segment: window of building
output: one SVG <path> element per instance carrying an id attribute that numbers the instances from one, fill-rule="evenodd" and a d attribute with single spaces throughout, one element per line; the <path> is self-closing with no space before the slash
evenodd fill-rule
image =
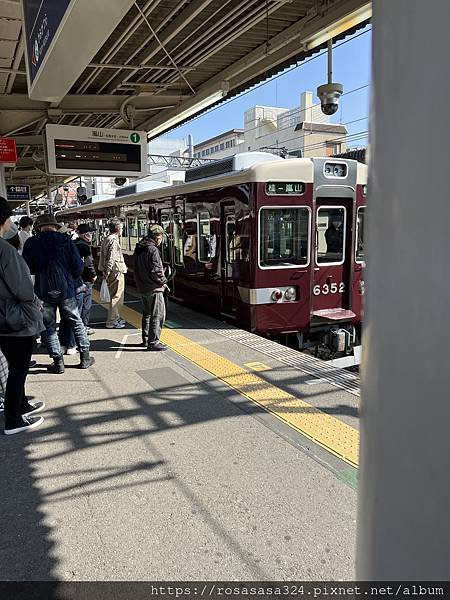
<path id="1" fill-rule="evenodd" d="M 214 152 L 218 152 L 219 150 L 219 145 L 215 145 L 214 148 Z"/>
<path id="2" fill-rule="evenodd" d="M 220 145 L 220 150 L 224 150 L 225 146 L 224 142 L 223 144 L 222 142 Z"/>
<path id="3" fill-rule="evenodd" d="M 356 262 L 361 263 L 365 262 L 364 239 L 364 225 L 365 207 L 359 207 L 357 214 L 357 225 L 356 258 Z"/>
<path id="4" fill-rule="evenodd" d="M 226 142 L 226 148 L 230 148 L 231 146 L 231 142 L 230 140 Z"/>
<path id="5" fill-rule="evenodd" d="M 308 247 L 310 211 L 305 207 L 297 208 L 263 208 L 260 212 L 260 245 L 259 254 L 260 266 L 266 268 L 271 267 L 278 268 L 304 265 L 308 264 Z"/>
<path id="6" fill-rule="evenodd" d="M 325 207 L 320 207 L 317 212 L 317 237 L 316 258 L 317 264 L 342 264 L 344 260 L 345 237 L 346 233 L 345 228 L 346 208 L 338 206 L 327 206 Z"/>
<path id="7" fill-rule="evenodd" d="M 200 212 L 198 216 L 199 245 L 199 262 L 210 262 L 212 254 L 211 249 L 211 236 L 210 217 L 209 212 Z"/>

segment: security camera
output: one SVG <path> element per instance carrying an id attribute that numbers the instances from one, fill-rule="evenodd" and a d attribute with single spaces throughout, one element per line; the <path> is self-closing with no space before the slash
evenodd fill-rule
<path id="1" fill-rule="evenodd" d="M 320 99 L 321 103 L 321 109 L 324 114 L 329 116 L 334 114 L 337 112 L 339 105 L 339 99 L 343 92 L 343 85 L 336 83 L 328 83 L 322 85 L 317 88 L 317 95 Z"/>

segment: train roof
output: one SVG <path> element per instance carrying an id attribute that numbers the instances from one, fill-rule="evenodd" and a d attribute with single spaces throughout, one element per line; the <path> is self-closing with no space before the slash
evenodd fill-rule
<path id="1" fill-rule="evenodd" d="M 302 158 L 282 159 L 275 157 L 272 161 L 255 164 L 238 171 L 235 170 L 185 183 L 145 191 L 96 203 L 95 210 L 159 201 L 172 197 L 219 188 L 239 185 L 247 183 L 272 181 L 276 182 L 287 181 L 294 181 L 312 182 L 314 173 L 314 158 Z M 86 212 L 94 209 L 93 205 L 85 205 L 64 210 L 58 212 L 58 216 L 63 216 Z M 366 183 L 367 166 L 357 163 L 357 183 Z M 356 162 L 341 159 L 329 158 L 333 162 Z"/>

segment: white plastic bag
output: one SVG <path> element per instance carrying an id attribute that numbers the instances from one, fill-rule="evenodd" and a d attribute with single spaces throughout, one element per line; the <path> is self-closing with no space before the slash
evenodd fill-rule
<path id="1" fill-rule="evenodd" d="M 107 283 L 105 279 L 104 279 L 101 286 L 100 293 L 100 302 L 104 304 L 106 304 L 110 303 L 110 295 Z"/>

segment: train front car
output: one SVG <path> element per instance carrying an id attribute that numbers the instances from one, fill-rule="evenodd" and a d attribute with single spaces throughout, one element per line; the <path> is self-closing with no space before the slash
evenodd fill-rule
<path id="1" fill-rule="evenodd" d="M 313 351 L 320 358 L 331 359 L 341 366 L 357 365 L 360 360 L 364 251 L 364 211 L 366 187 L 366 166 L 348 159 L 311 159 L 289 160 L 273 169 L 266 165 L 258 167 L 260 181 L 254 183 L 255 241 L 252 245 L 254 270 L 254 289 L 239 289 L 242 300 L 252 305 L 251 330 L 268 335 L 285 337 L 289 344 L 297 343 L 301 349 Z"/>

